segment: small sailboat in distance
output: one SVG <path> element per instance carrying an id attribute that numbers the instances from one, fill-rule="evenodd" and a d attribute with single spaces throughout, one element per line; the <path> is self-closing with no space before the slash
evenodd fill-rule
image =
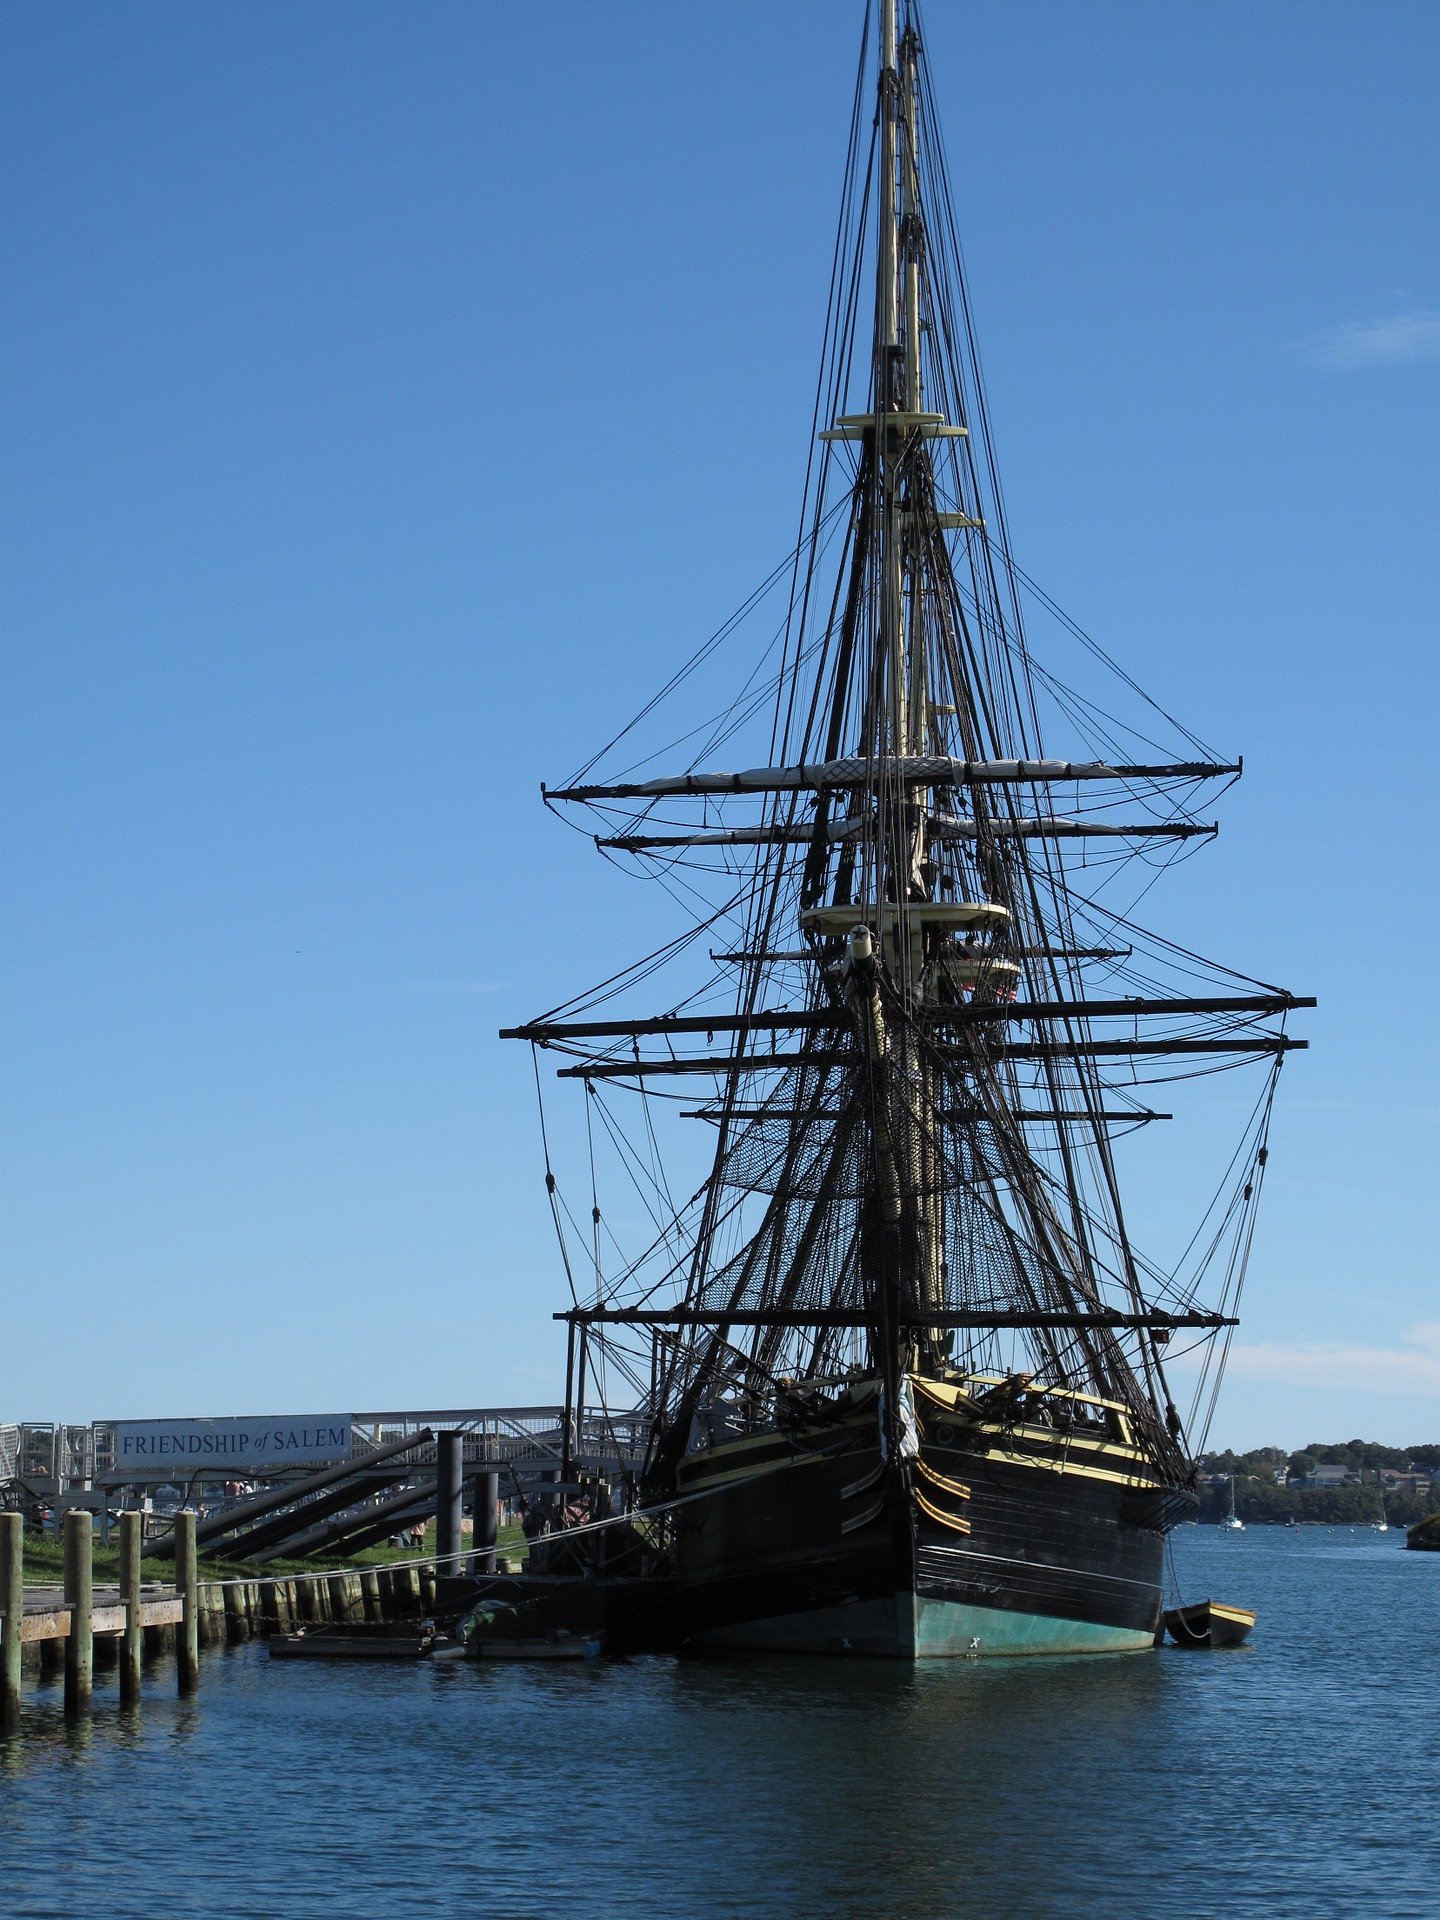
<path id="1" fill-rule="evenodd" d="M 1220 1524 L 1224 1529 L 1232 1531 L 1244 1531 L 1244 1523 L 1237 1515 L 1235 1500 L 1235 1478 L 1233 1474 L 1229 1478 L 1229 1508 L 1227 1514 Z"/>

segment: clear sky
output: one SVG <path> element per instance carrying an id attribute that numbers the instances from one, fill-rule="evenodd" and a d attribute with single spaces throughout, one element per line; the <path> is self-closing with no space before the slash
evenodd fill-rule
<path id="1" fill-rule="evenodd" d="M 525 1403 L 559 1396 L 561 1283 L 546 1211 L 527 1054 L 494 1038 L 629 955 L 647 906 L 538 803 L 766 573 L 794 536 L 861 6 L 845 0 L 692 4 L 6 3 L 3 24 L 4 728 L 2 1419 Z M 928 24 L 1018 559 L 1196 732 L 1247 761 L 1197 894 L 1172 887 L 1161 929 L 1322 1002 L 1284 1076 L 1243 1332 L 1213 1436 L 1221 1443 L 1440 1439 L 1440 1287 L 1437 1283 L 1436 532 L 1440 364 L 1440 14 L 1432 4 L 930 2 Z"/>

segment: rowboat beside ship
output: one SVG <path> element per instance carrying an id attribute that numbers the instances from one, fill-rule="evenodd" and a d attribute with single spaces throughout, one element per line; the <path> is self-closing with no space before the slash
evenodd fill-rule
<path id="1" fill-rule="evenodd" d="M 1255 1625 L 1256 1615 L 1253 1611 L 1206 1599 L 1189 1605 L 1167 1610 L 1163 1617 L 1164 1628 L 1177 1645 L 1189 1648 L 1217 1648 L 1238 1646 L 1244 1642 Z"/>

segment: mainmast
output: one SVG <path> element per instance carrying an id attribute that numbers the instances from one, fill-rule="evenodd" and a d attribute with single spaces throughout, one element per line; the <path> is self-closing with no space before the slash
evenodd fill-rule
<path id="1" fill-rule="evenodd" d="M 885 747 L 897 760 L 926 751 L 924 592 L 913 464 L 923 457 L 920 328 L 923 233 L 916 141 L 916 37 L 912 29 L 897 40 L 897 0 L 882 0 L 879 104 L 881 161 L 874 361 L 874 439 L 880 580 L 879 639 L 888 679 L 888 739 L 881 744 L 877 798 L 894 786 L 885 763 Z M 916 1303 L 943 1308 L 941 1203 L 934 1148 L 934 1080 L 909 1017 L 888 1037 L 874 978 L 877 961 L 863 929 L 850 940 L 847 991 L 867 1059 L 874 1184 L 867 1265 L 883 1371 L 893 1377 L 902 1359 L 895 1347 L 897 1329 Z M 874 847 L 877 953 L 890 968 L 905 1016 L 914 1013 L 924 992 L 926 926 L 923 915 L 911 910 L 931 892 L 925 875 L 927 790 L 905 794 L 893 823 L 882 803 Z"/>
<path id="2" fill-rule="evenodd" d="M 916 102 L 918 41 L 913 29 L 906 34 L 901 48 L 903 149 L 901 165 L 903 188 L 900 235 L 904 267 L 904 329 L 905 409 L 915 416 L 922 411 L 921 334 L 922 275 L 924 266 L 924 228 L 919 185 Z M 908 609 L 910 645 L 907 649 L 908 693 L 908 737 L 916 754 L 927 752 L 927 676 L 922 620 L 922 581 L 918 543 L 912 540 Z"/>
<path id="3" fill-rule="evenodd" d="M 927 728 L 925 654 L 922 623 L 922 572 L 913 514 L 907 514 L 903 496 L 905 450 L 922 421 L 921 322 L 925 241 L 917 149 L 918 36 L 909 28 L 897 46 L 897 0 L 883 0 L 879 96 L 881 167 L 874 359 L 877 539 L 882 581 L 881 608 L 882 651 L 889 667 L 890 750 L 899 755 L 925 752 Z"/>
<path id="4" fill-rule="evenodd" d="M 946 426 L 939 415 L 924 414 L 921 342 L 925 241 L 917 142 L 918 38 L 912 27 L 898 36 L 898 0 L 882 0 L 878 101 L 880 176 L 871 429 L 874 449 L 873 539 L 878 575 L 878 648 L 886 692 L 885 725 L 861 742 L 861 750 L 881 761 L 926 753 L 929 722 L 924 613 L 924 555 L 916 465 L 924 460 L 926 435 Z M 875 852 L 877 897 L 901 907 L 931 891 L 922 876 L 929 791 L 908 795 L 901 830 Z M 897 976 L 910 990 L 908 942 L 896 950 Z"/>
<path id="5" fill-rule="evenodd" d="M 879 92 L 881 167 L 874 364 L 874 427 L 877 478 L 876 503 L 881 580 L 880 613 L 881 652 L 888 668 L 889 751 L 899 756 L 907 752 L 906 642 L 902 610 L 903 555 L 900 522 L 899 435 L 891 430 L 898 389 L 903 396 L 910 382 L 899 337 L 898 260 L 900 237 L 900 212 L 897 197 L 902 119 L 899 104 L 900 84 L 896 61 L 897 0 L 882 0 L 882 38 Z"/>

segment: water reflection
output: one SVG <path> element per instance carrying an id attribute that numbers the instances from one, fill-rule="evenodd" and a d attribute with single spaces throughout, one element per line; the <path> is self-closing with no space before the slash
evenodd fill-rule
<path id="1" fill-rule="evenodd" d="M 780 1660 L 749 1665 L 679 1663 L 668 1687 L 678 1713 L 700 1723 L 712 1767 L 746 1783 L 746 1839 L 767 1861 L 769 1913 L 811 1912 L 817 1829 L 824 1829 L 828 1914 L 989 1912 L 1000 1889 L 1026 1886 L 1041 1855 L 1062 1872 L 1080 1826 L 1099 1842 L 1123 1800 L 1126 1776 L 1165 1717 L 1175 1671 L 1165 1658 L 1126 1657 L 935 1664 L 914 1668 L 889 1663 Z M 704 1845 L 705 1819 L 694 1822 L 688 1835 L 697 1849 Z M 1050 1911 L 1038 1886 L 1026 1913 Z"/>
<path id="2" fill-rule="evenodd" d="M 1440 1561 L 1326 1539 L 1195 1536 L 1176 1543 L 1185 1588 L 1258 1606 L 1253 1652 L 902 1665 L 801 1659 L 361 1666 L 274 1662 L 255 1643 L 205 1660 L 199 1695 L 177 1699 L 172 1660 L 147 1668 L 142 1704 L 124 1709 L 107 1679 L 89 1723 L 65 1723 L 58 1685 L 28 1689 L 24 1730 L 0 1744 L 0 1876 L 6 1920 L 44 1916 L 259 1920 L 411 1920 L 720 1920 L 753 1915 L 769 1920 L 1040 1920 L 1097 1910 L 1109 1920 L 1303 1920 L 1363 1913 L 1396 1920 L 1432 1913 L 1417 1785 L 1440 1775 L 1431 1650 L 1440 1636 Z M 78 1858 L 88 1847 L 105 1870 L 93 1876 Z M 183 1847 L 183 1885 L 170 1870 Z"/>
<path id="3" fill-rule="evenodd" d="M 51 1767 L 58 1761 L 82 1764 L 93 1762 L 99 1752 L 134 1753 L 157 1738 L 186 1743 L 202 1731 L 203 1702 L 195 1696 L 183 1700 L 177 1696 L 173 1661 L 146 1664 L 140 1704 L 128 1706 L 120 1701 L 115 1671 L 97 1676 L 90 1712 L 70 1714 L 64 1710 L 63 1674 L 25 1675 L 19 1727 L 0 1734 L 0 1778 L 19 1779 L 30 1769 Z"/>

